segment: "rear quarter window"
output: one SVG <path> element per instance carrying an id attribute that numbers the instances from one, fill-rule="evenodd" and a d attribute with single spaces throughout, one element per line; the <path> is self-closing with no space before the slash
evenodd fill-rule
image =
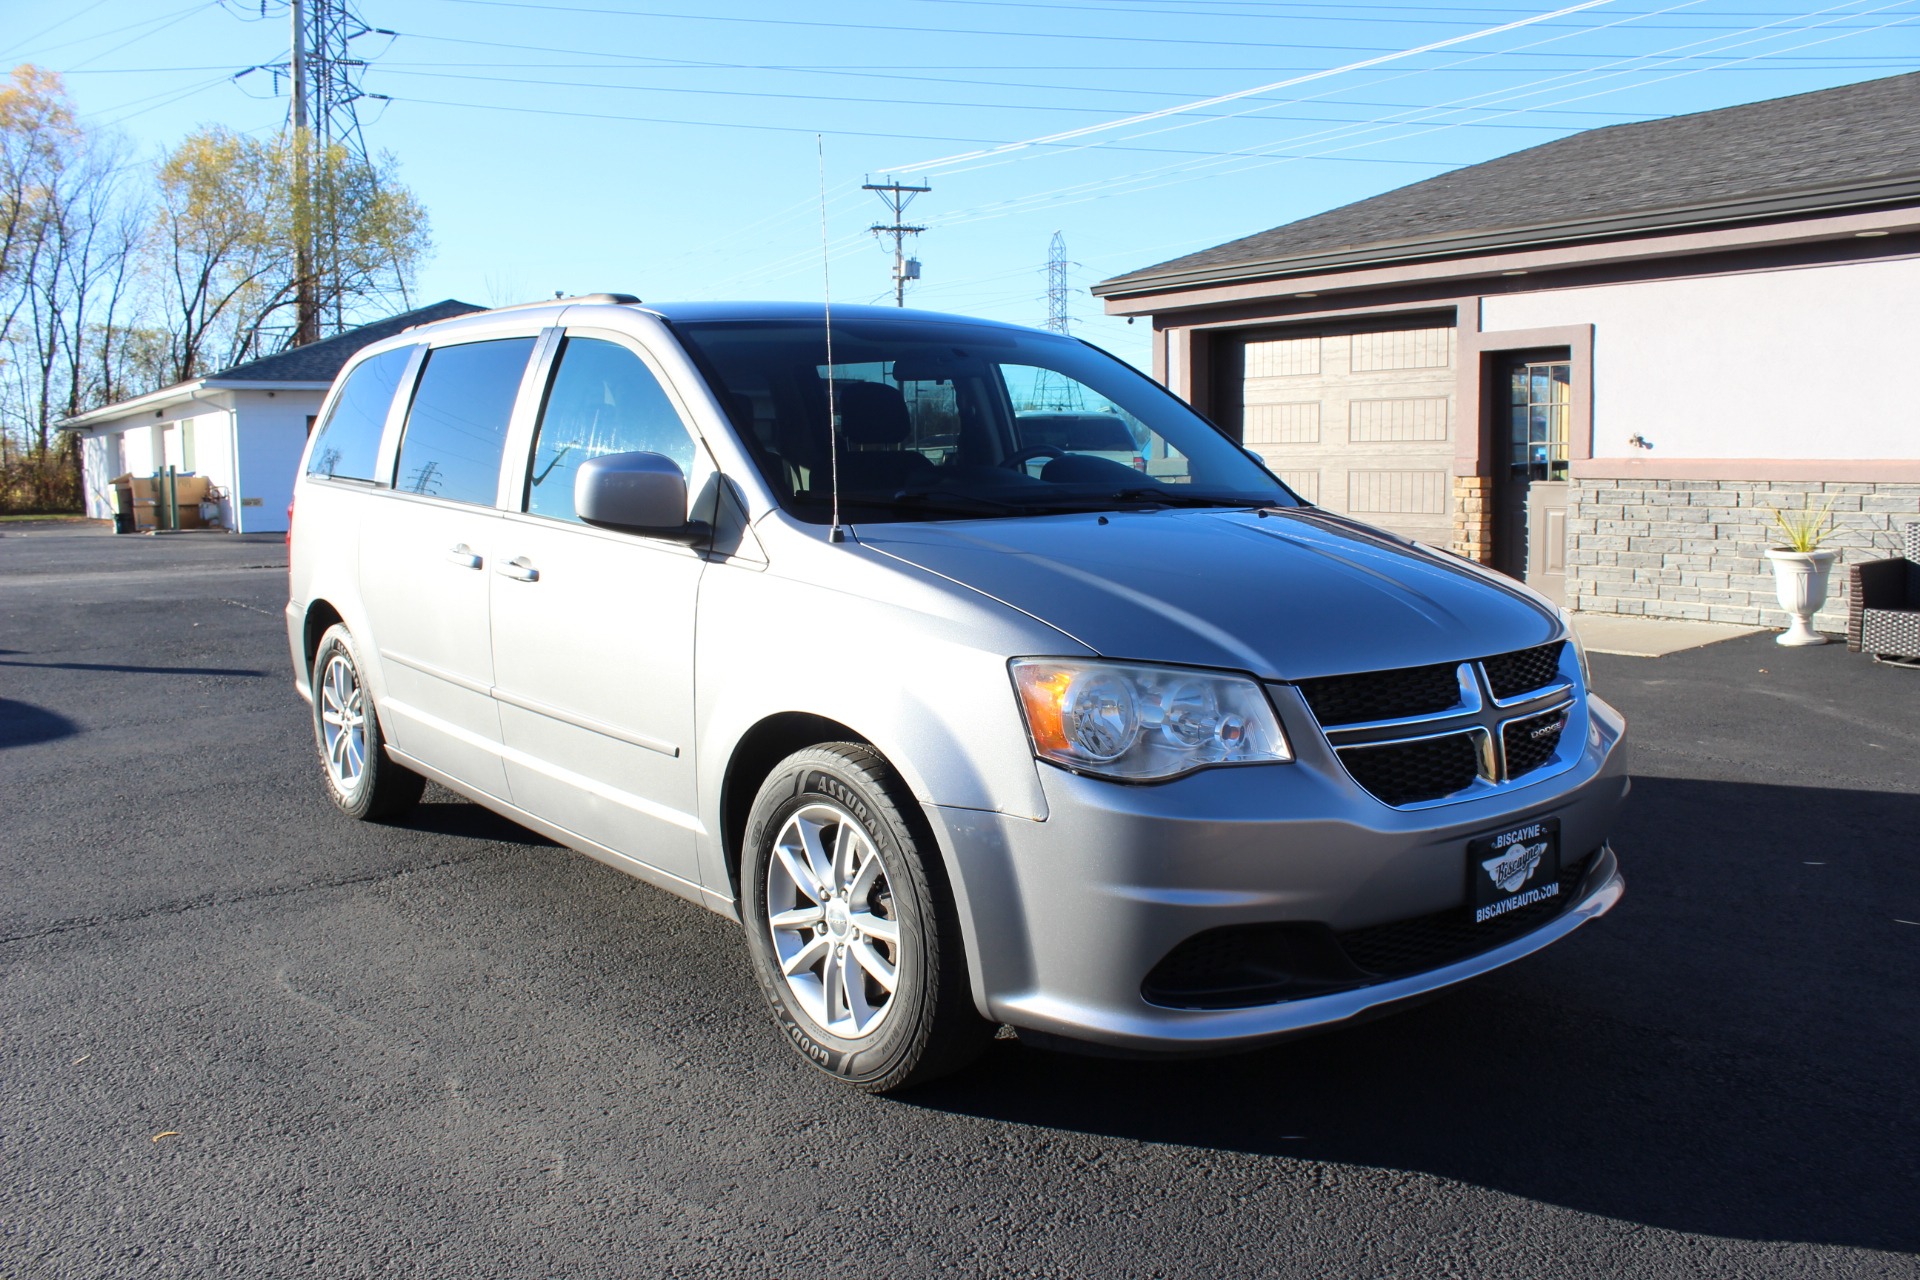
<path id="1" fill-rule="evenodd" d="M 373 481 L 382 433 L 395 392 L 412 355 L 412 348 L 403 347 L 370 357 L 351 370 L 324 423 L 318 428 L 309 456 L 306 474 L 365 481 Z"/>

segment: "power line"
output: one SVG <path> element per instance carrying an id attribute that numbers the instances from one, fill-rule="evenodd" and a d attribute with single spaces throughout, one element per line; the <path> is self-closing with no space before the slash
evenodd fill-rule
<path id="1" fill-rule="evenodd" d="M 439 0 L 443 3 L 483 7 L 588 14 L 610 17 L 724 23 L 754 26 L 782 26 L 832 30 L 877 31 L 892 34 L 923 34 L 969 36 L 997 39 L 1079 41 L 1249 49 L 1258 48 L 1380 54 L 1397 52 L 1390 47 L 1238 40 L 1211 40 L 1180 37 L 1120 35 L 1082 31 L 1053 32 L 841 22 L 817 20 L 551 4 L 532 0 Z M 1614 0 L 1592 0 L 1588 3 L 1557 10 L 1537 20 L 1569 14 Z M 1505 30 L 1534 23 L 1523 20 L 1501 24 L 1491 30 Z M 1591 29 L 1573 24 L 1563 24 L 1576 33 Z M 1597 55 L 1557 54 L 1540 56 L 1592 56 Z"/>
<path id="2" fill-rule="evenodd" d="M 825 136 L 953 143 L 991 144 L 996 140 L 956 136 L 892 133 L 864 130 L 823 130 L 815 127 L 757 124 L 740 122 L 643 116 L 608 112 L 586 112 L 493 103 L 454 101 L 410 96 L 390 95 L 390 100 L 402 104 L 438 106 L 519 114 L 769 132 L 814 134 L 824 132 Z M 1355 157 L 1354 162 L 1441 168 L 1454 168 L 1466 162 Z M 1114 146 L 1104 150 L 1211 156 L 1223 154 L 1214 150 L 1185 151 L 1168 148 L 1134 148 Z"/>
<path id="3" fill-rule="evenodd" d="M 1400 16 L 1370 16 L 1353 14 L 1352 9 L 1394 9 L 1415 12 L 1433 12 L 1409 6 L 1353 5 L 1324 5 L 1307 7 L 1339 9 L 1334 13 L 1271 13 L 1199 8 L 1152 8 L 1131 5 L 1042 3 L 1037 0 L 914 0 L 918 3 L 950 4 L 977 7 L 1050 10 L 1077 13 L 1104 12 L 1176 16 L 1186 20 L 1211 17 L 1239 21 L 1245 20 L 1298 22 L 1369 23 L 1402 26 L 1457 26 L 1476 19 L 1465 16 L 1471 13 L 1532 13 L 1530 8 L 1490 8 L 1482 6 L 1447 10 L 1456 16 L 1444 18 Z M 1646 30 L 1703 30 L 1738 31 L 1739 25 L 1693 23 L 1651 24 Z M 1723 17 L 1773 17 L 1772 13 L 1722 14 Z M 1548 27 L 1581 27 L 1576 23 L 1542 23 Z"/>
<path id="4" fill-rule="evenodd" d="M 731 97 L 860 105 L 912 106 L 982 110 L 1069 112 L 1108 115 L 1110 108 L 1052 105 L 1041 109 L 1029 104 L 818 94 L 782 93 L 760 90 L 735 90 L 673 86 L 621 84 L 520 76 L 496 76 L 404 69 L 404 64 L 382 64 L 382 73 L 391 76 L 630 92 L 698 96 Z M 1564 132 L 1565 125 L 1549 124 L 1463 122 L 1463 127 Z M 1262 114 L 1264 120 L 1315 123 L 1352 123 L 1351 117 Z M 1197 118 L 1232 118 L 1241 113 L 1197 114 Z M 1190 95 L 1155 92 L 1150 96 L 1183 97 Z"/>
<path id="5" fill-rule="evenodd" d="M 201 0 L 182 8 L 44 47 L 34 53 L 23 55 L 8 55 L 26 60 L 37 59 L 53 51 L 112 37 L 139 28 L 143 28 L 131 39 L 113 47 L 88 56 L 87 62 L 103 56 L 156 32 L 189 15 L 218 5 L 220 0 Z M 42 36 L 55 28 L 48 28 Z"/>
<path id="6" fill-rule="evenodd" d="M 1085 126 L 999 146 L 984 152 L 962 153 L 906 167 L 921 169 L 937 168 L 1029 148 L 1036 145 L 1069 140 L 1246 98 L 1307 82 L 1341 75 L 1511 30 L 1551 18 L 1604 5 L 1613 0 L 1582 0 L 1578 4 L 1526 19 L 1394 52 L 1270 84 L 1126 117 L 1098 125 Z"/>
<path id="7" fill-rule="evenodd" d="M 1131 185 L 1127 194 L 1134 194 L 1192 180 L 1208 175 L 1191 171 L 1216 168 L 1239 159 L 1251 161 L 1234 169 L 1224 170 L 1228 174 L 1246 172 L 1253 168 L 1291 162 L 1298 159 L 1356 158 L 1352 157 L 1336 157 L 1328 152 L 1311 152 L 1305 155 L 1295 153 L 1287 154 L 1244 149 L 1240 151 L 1226 153 L 1209 160 L 1179 162 L 1140 172 L 1087 182 L 1049 191 L 1043 191 L 969 210 L 961 210 L 950 216 L 939 220 L 939 224 L 944 226 L 1010 215 L 1041 204 L 1056 208 L 1063 202 L 1062 197 L 1072 197 L 1064 203 L 1077 203 L 1101 197 L 1101 189 L 1111 189 Z M 1631 73 L 1632 68 L 1624 70 L 1610 69 L 1626 63 L 1661 58 L 1662 54 L 1656 53 L 1625 60 L 1619 64 L 1607 64 L 1581 72 L 1570 72 L 1552 77 L 1538 83 L 1543 85 L 1556 81 L 1567 81 L 1586 74 L 1588 79 L 1562 87 L 1572 88 L 1579 84 Z M 1493 90 L 1441 105 L 1432 110 L 1427 119 L 1448 114 L 1460 104 L 1493 97 L 1505 92 L 1515 96 L 1531 86 L 1521 86 L 1512 91 Z M 1453 127 L 1447 124 L 1441 124 L 1432 129 L 1420 130 L 1414 133 L 1403 133 L 1390 137 L 1355 143 L 1342 150 L 1349 150 L 1353 147 L 1380 145 L 1384 143 L 1405 141 L 1409 138 Z M 1351 134 L 1356 130 L 1351 128 L 1342 130 L 1323 130 L 1318 133 L 1288 139 L 1278 145 L 1297 147 L 1318 137 L 1331 140 L 1344 133 Z M 1689 68 L 1632 87 L 1641 87 L 1645 84 L 1719 69 L 1718 68 Z M 1397 123 L 1422 123 L 1418 120 L 1404 121 L 1380 121 L 1370 126 L 1356 126 L 1356 128 L 1388 128 Z M 1170 178 L 1166 181 L 1144 185 L 1153 177 L 1189 170 L 1186 176 Z M 1677 46 L 1667 52 L 1713 42 L 1710 38 Z M 1553 105 L 1571 101 L 1580 101 L 1599 94 L 1588 94 L 1568 99 L 1558 99 Z M 1801 16 L 1816 16 L 1842 6 L 1836 5 Z M 1751 61 L 1769 56 L 1764 54 L 1755 54 L 1739 61 Z M 1814 41 L 1790 47 L 1800 48 L 1825 41 Z M 1895 6 L 1890 4 L 1867 12 L 1878 12 Z M 1744 43 L 1748 44 L 1773 37 L 1757 37 Z M 1749 33 L 1766 30 L 1765 26 L 1749 29 Z M 1619 88 L 1601 90 L 1600 93 L 1619 92 Z M 1829 40 L 1843 38 L 1846 33 L 1828 38 Z M 1899 19 L 1899 23 L 1914 21 L 1914 19 Z M 1882 23 L 1883 28 L 1897 23 Z M 1606 71 L 1605 75 L 1589 74 Z M 1665 68 L 1655 67 L 1646 69 L 1659 70 Z M 1742 47 L 1736 43 L 1729 48 Z M 1902 4 L 1908 0 L 1897 0 Z"/>
<path id="8" fill-rule="evenodd" d="M 408 40 L 511 50 L 521 53 L 546 53 L 597 58 L 620 64 L 639 64 L 654 70 L 726 69 L 858 76 L 873 78 L 968 84 L 1006 84 L 1010 87 L 1059 89 L 1076 92 L 1113 91 L 1082 86 L 1062 86 L 901 75 L 897 72 L 959 70 L 1108 73 L 1187 71 L 1215 73 L 1263 73 L 1319 70 L 1317 66 L 1283 67 L 1268 63 L 1241 66 L 1209 62 L 1203 65 L 1180 65 L 1163 61 L 1150 64 L 1109 64 L 1080 61 L 1071 63 L 915 64 L 747 64 L 525 44 L 412 32 L 403 33 Z M 1577 28 L 1545 44 L 1636 20 L 1648 14 L 1636 13 L 1597 27 Z M 1535 45 L 1515 49 L 1482 52 L 1475 59 L 1528 56 Z M 1838 63 L 1866 68 L 1859 55 L 1850 60 L 1819 58 L 1807 60 L 1829 70 Z M 1545 69 L 1537 68 L 1483 68 L 1479 71 L 1524 74 Z M 1535 56 L 1612 57 L 1627 55 L 1589 53 Z M 545 65 L 518 60 L 491 65 L 534 67 Z M 1449 69 L 1457 63 L 1421 69 L 1423 73 Z M 1897 61 L 1896 55 L 1880 55 Z M 1188 93 L 1171 96 L 1193 97 Z"/>

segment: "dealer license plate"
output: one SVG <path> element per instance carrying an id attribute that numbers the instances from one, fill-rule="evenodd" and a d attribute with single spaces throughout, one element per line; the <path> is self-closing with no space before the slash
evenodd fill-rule
<path id="1" fill-rule="evenodd" d="M 1467 869 L 1470 882 L 1469 902 L 1475 923 L 1493 922 L 1512 911 L 1557 897 L 1560 893 L 1559 819 L 1535 819 L 1471 841 L 1468 846 Z"/>

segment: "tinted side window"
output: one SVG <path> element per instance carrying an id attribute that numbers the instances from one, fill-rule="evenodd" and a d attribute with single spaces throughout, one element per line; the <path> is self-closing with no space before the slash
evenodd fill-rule
<path id="1" fill-rule="evenodd" d="M 309 455 L 307 474 L 362 480 L 373 480 L 382 432 L 394 394 L 411 357 L 413 348 L 399 348 L 371 357 L 353 369 L 319 432 Z"/>
<path id="2" fill-rule="evenodd" d="M 666 455 L 689 475 L 695 444 L 658 380 L 636 355 L 618 344 L 589 338 L 567 338 L 542 412 L 528 484 L 527 511 L 558 519 L 575 520 L 574 481 L 578 464 L 604 454 L 643 451 Z"/>
<path id="3" fill-rule="evenodd" d="M 490 507 L 494 502 L 505 437 L 515 397 L 535 340 L 531 337 L 479 342 L 436 348 L 429 352 L 407 420 L 401 444 L 395 486 L 398 490 Z"/>

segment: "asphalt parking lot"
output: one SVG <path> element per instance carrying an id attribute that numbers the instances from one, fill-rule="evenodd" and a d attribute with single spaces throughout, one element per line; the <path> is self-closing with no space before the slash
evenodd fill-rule
<path id="1" fill-rule="evenodd" d="M 318 788 L 305 706 L 292 693 L 281 625 L 285 560 L 278 539 L 110 537 L 92 526 L 0 527 L 0 1242 L 0 1275 L 25 1277 L 1205 1276 L 1860 1276 L 1920 1274 L 1920 678 L 1833 647 L 1785 651 L 1762 635 L 1658 659 L 1594 658 L 1597 688 L 1629 716 L 1637 782 L 1615 842 L 1630 889 L 1619 910 L 1556 947 L 1406 1015 L 1242 1058 L 1164 1066 L 1059 1056 L 1003 1040 L 973 1073 L 897 1100 L 850 1095 L 807 1070 L 776 1037 L 733 926 L 437 791 L 403 827 L 356 826 L 335 815 Z"/>

